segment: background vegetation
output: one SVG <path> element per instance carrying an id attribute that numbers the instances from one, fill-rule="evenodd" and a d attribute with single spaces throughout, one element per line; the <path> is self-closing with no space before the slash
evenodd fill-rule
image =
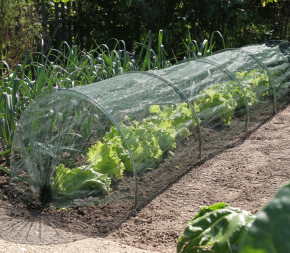
<path id="1" fill-rule="evenodd" d="M 23 60 L 26 50 L 35 50 L 37 46 L 36 38 L 41 36 L 41 26 L 38 13 L 37 14 L 33 5 L 33 1 L 29 1 L 21 0 L 17 1 L 13 0 L 0 0 L 0 60 L 4 60 L 15 66 Z"/>
<path id="2" fill-rule="evenodd" d="M 243 45 L 262 42 L 268 39 L 289 39 L 290 31 L 289 18 L 290 2 L 286 0 L 157 0 L 101 0 L 97 1 L 89 0 L 64 0 L 60 1 L 52 0 L 0 0 L 0 114 L 0 143 L 2 147 L 0 151 L 0 158 L 5 156 L 6 164 L 9 165 L 9 155 L 15 127 L 19 118 L 29 102 L 41 93 L 56 87 L 69 87 L 77 85 L 83 85 L 101 80 L 132 70 L 144 70 L 165 68 L 171 64 L 187 58 L 193 58 L 205 56 L 212 53 L 213 49 L 221 49 L 225 47 L 238 47 Z M 61 38 L 71 38 L 68 42 L 61 41 L 57 33 L 66 35 Z"/>
<path id="3" fill-rule="evenodd" d="M 129 50 L 133 50 L 137 42 L 143 41 L 149 29 L 156 39 L 159 30 L 163 28 L 164 34 L 164 44 L 175 52 L 175 54 L 181 53 L 183 46 L 183 41 L 179 38 L 185 38 L 189 30 L 193 39 L 202 40 L 209 37 L 212 32 L 217 30 L 221 32 L 226 39 L 227 47 L 238 47 L 243 45 L 262 42 L 268 39 L 285 39 L 289 38 L 289 12 L 290 6 L 289 1 L 284 0 L 274 1 L 248 0 L 177 0 L 113 0 L 99 1 L 87 0 L 85 1 L 76 1 L 79 6 L 79 11 L 72 16 L 73 21 L 77 23 L 82 28 L 79 36 L 84 38 L 84 47 L 88 49 L 95 46 L 95 43 L 105 43 L 111 38 L 115 38 L 125 40 Z"/>
<path id="4" fill-rule="evenodd" d="M 290 2 L 286 0 L 156 0 L 101 0 L 97 1 L 91 0 L 19 0 L 0 0 L 0 29 L 1 57 L 12 62 L 18 62 L 20 57 L 24 57 L 25 49 L 35 49 L 35 37 L 45 36 L 40 29 L 44 27 L 51 29 L 58 24 L 54 22 L 56 18 L 54 2 L 64 2 L 64 15 L 59 15 L 60 20 L 66 18 L 66 24 L 61 24 L 59 29 L 70 24 L 75 28 L 70 31 L 74 43 L 86 50 L 90 50 L 100 44 L 107 43 L 110 47 L 110 38 L 126 41 L 127 51 L 136 51 L 140 42 L 144 42 L 150 30 L 153 38 L 153 46 L 157 44 L 159 30 L 163 29 L 163 43 L 168 50 L 166 51 L 169 56 L 183 57 L 185 49 L 184 43 L 190 37 L 200 42 L 209 38 L 213 31 L 220 31 L 225 39 L 226 47 L 239 47 L 247 44 L 260 43 L 269 39 L 278 39 L 289 40 L 290 34 Z M 43 23 L 43 7 L 46 11 L 46 20 L 51 21 L 49 25 Z M 58 48 L 60 43 L 55 39 L 51 47 Z M 69 12 L 67 4 L 77 6 L 74 10 Z M 222 41 L 216 41 L 217 48 L 222 46 Z M 53 37 L 53 31 L 46 36 Z"/>

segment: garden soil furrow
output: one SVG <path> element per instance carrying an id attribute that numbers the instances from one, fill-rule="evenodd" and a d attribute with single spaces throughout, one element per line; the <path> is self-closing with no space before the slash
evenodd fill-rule
<path id="1" fill-rule="evenodd" d="M 187 223 L 198 211 L 203 206 L 207 206 L 221 201 L 242 209 L 255 213 L 267 203 L 282 184 L 290 179 L 290 105 L 262 125 L 257 125 L 255 131 L 237 145 L 220 153 L 198 165 L 194 164 L 188 164 L 190 171 L 176 182 L 171 185 L 164 191 L 153 199 L 137 213 L 122 221 L 117 228 L 113 229 L 113 226 L 100 228 L 104 235 L 97 231 L 94 221 L 106 216 L 106 212 L 95 211 L 94 207 L 70 209 L 45 213 L 37 215 L 30 211 L 25 210 L 17 201 L 13 202 L 7 191 L 7 185 L 6 178 L 0 173 L 0 252 L 8 253 L 13 252 L 149 252 L 175 252 L 177 239 L 182 233 Z M 41 239 L 39 233 L 33 241 L 33 229 L 42 230 Z M 21 244 L 27 238 L 31 245 Z M 15 233 L 14 237 L 8 235 L 8 230 L 10 234 Z M 64 218 L 58 220 L 58 216 Z M 112 217 L 106 217 L 108 221 Z"/>

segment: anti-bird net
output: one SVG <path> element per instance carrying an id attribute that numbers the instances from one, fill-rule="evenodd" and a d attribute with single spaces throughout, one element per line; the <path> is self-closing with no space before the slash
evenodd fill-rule
<path id="1" fill-rule="evenodd" d="M 13 141 L 12 154 L 12 187 L 23 199 L 42 204 L 58 207 L 89 205 L 93 204 L 115 206 L 127 209 L 137 208 L 141 206 L 179 177 L 183 175 L 199 161 L 213 154 L 242 137 L 264 119 L 270 117 L 285 104 L 289 102 L 290 68 L 290 55 L 289 42 L 272 41 L 260 45 L 248 46 L 238 49 L 226 49 L 205 58 L 185 61 L 162 70 L 142 72 L 130 72 L 110 79 L 84 86 L 52 91 L 41 95 L 26 109 L 18 123 Z"/>

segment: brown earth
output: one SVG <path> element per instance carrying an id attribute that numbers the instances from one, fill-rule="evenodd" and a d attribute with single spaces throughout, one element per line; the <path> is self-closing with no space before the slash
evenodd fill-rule
<path id="1" fill-rule="evenodd" d="M 290 172 L 290 105 L 272 118 L 262 124 L 256 124 L 252 133 L 233 147 L 222 152 L 194 166 L 182 177 L 154 198 L 137 213 L 125 211 L 119 206 L 114 207 L 107 205 L 76 208 L 69 208 L 62 210 L 55 210 L 51 208 L 40 210 L 29 204 L 23 204 L 8 190 L 7 177 L 0 171 L 0 252 L 141 252 L 175 252 L 177 238 L 182 234 L 187 223 L 198 211 L 203 206 L 207 206 L 219 202 L 225 202 L 234 207 L 238 207 L 255 213 L 266 204 L 281 185 L 289 180 Z"/>

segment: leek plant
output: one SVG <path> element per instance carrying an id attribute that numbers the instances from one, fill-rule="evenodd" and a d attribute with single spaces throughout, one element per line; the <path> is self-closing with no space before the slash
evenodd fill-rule
<path id="1" fill-rule="evenodd" d="M 187 38 L 184 43 L 186 48 L 186 54 L 187 58 L 194 58 L 194 59 L 207 56 L 212 54 L 213 53 L 213 49 L 215 45 L 215 41 L 214 39 L 216 34 L 220 39 L 222 43 L 224 49 L 225 47 L 225 43 L 224 39 L 222 35 L 219 31 L 213 31 L 211 35 L 209 40 L 205 39 L 200 43 L 197 41 L 192 39 L 189 31 L 188 34 Z"/>

